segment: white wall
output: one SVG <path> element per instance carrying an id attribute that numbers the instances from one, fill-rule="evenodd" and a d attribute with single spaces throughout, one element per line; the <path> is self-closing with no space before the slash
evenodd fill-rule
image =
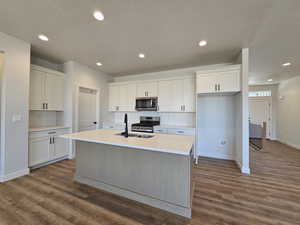
<path id="1" fill-rule="evenodd" d="M 71 126 L 74 132 L 75 130 L 75 117 L 76 85 L 79 85 L 83 87 L 97 88 L 100 89 L 100 125 L 105 121 L 113 121 L 112 114 L 108 112 L 108 82 L 112 82 L 112 77 L 100 71 L 92 69 L 84 65 L 80 64 L 76 62 L 71 61 L 64 64 L 63 68 L 66 74 L 65 103 L 65 117 L 66 125 Z"/>
<path id="2" fill-rule="evenodd" d="M 0 51 L 3 51 L 5 56 L 5 61 L 1 84 L 1 157 L 0 180 L 4 181 L 19 176 L 29 173 L 28 164 L 28 123 L 29 101 L 29 86 L 30 64 L 30 44 L 0 32 Z M 13 121 L 14 116 L 21 117 L 21 121 Z"/>
<path id="3" fill-rule="evenodd" d="M 235 108 L 235 96 L 197 96 L 197 120 L 198 130 L 197 134 L 198 144 L 197 142 L 198 155 L 208 157 L 233 160 L 235 159 L 235 145 L 236 139 L 235 128 L 235 121 L 236 117 Z"/>
<path id="4" fill-rule="evenodd" d="M 275 85 L 253 85 L 249 86 L 249 92 L 254 91 L 266 91 L 271 90 L 272 94 L 272 98 L 271 96 L 272 102 L 272 123 L 271 125 L 272 129 L 272 133 L 270 138 L 273 140 L 276 140 L 277 138 L 277 125 L 278 117 L 277 113 L 278 109 L 278 84 L 273 84 Z"/>
<path id="5" fill-rule="evenodd" d="M 300 76 L 281 82 L 278 87 L 278 94 L 279 98 L 278 103 L 278 123 L 277 136 L 279 141 L 285 143 L 298 149 L 300 149 L 300 118 L 299 120 L 300 112 Z"/>

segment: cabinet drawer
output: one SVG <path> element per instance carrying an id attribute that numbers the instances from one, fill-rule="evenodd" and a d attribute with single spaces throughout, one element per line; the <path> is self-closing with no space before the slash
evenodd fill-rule
<path id="1" fill-rule="evenodd" d="M 163 133 L 167 134 L 168 133 L 168 129 L 166 128 L 154 128 L 154 133 Z"/>
<path id="2" fill-rule="evenodd" d="M 65 134 L 70 132 L 70 129 L 68 128 L 64 128 L 60 129 L 53 129 L 49 130 L 39 131 L 30 132 L 29 137 L 30 139 L 35 138 L 33 139 L 38 138 L 52 136 L 57 136 Z"/>
<path id="3" fill-rule="evenodd" d="M 168 131 L 169 134 L 185 135 L 191 136 L 195 135 L 195 130 L 193 129 L 187 129 L 189 128 L 184 129 L 176 128 L 177 129 L 173 128 L 169 128 Z"/>

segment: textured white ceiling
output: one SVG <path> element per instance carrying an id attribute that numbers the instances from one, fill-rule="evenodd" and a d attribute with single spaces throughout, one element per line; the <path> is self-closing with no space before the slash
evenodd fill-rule
<path id="1" fill-rule="evenodd" d="M 298 41 L 300 37 L 299 21 L 300 17 L 299 0 L 150 0 L 15 0 L 1 0 L 0 11 L 0 31 L 10 34 L 31 43 L 34 55 L 59 63 L 74 60 L 113 75 L 122 75 L 198 65 L 230 62 L 235 58 L 242 47 L 250 47 L 251 58 L 250 75 L 250 82 L 255 83 L 265 82 L 267 78 L 272 77 L 277 80 L 300 74 L 300 54 Z M 97 8 L 105 14 L 105 19 L 102 23 L 93 19 L 92 14 Z M 41 33 L 48 35 L 50 42 L 43 42 L 36 38 Z M 283 69 L 280 65 L 286 61 L 290 61 L 294 64 L 289 69 Z M 208 40 L 208 46 L 201 48 L 197 45 L 200 39 Z M 141 52 L 145 53 L 147 57 L 143 60 L 136 56 Z M 98 67 L 94 64 L 100 60 L 104 66 Z"/>

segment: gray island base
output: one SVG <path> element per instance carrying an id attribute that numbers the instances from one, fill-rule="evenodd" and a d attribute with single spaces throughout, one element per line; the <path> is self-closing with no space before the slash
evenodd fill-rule
<path id="1" fill-rule="evenodd" d="M 77 182 L 92 186 L 108 192 L 158 208 L 184 217 L 191 218 L 191 179 L 192 157 L 191 149 L 185 154 L 178 154 L 161 151 L 155 151 L 140 149 L 136 147 L 120 146 L 109 144 L 98 143 L 79 140 L 74 137 L 70 139 L 76 140 L 76 170 L 75 179 Z M 173 135 L 166 135 L 166 138 L 177 138 Z"/>

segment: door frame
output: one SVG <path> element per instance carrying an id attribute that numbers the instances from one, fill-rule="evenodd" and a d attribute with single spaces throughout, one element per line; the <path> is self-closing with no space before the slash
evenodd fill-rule
<path id="1" fill-rule="evenodd" d="M 249 106 L 251 100 L 255 100 L 266 101 L 268 104 L 268 116 L 269 118 L 267 122 L 267 128 L 268 130 L 266 132 L 266 138 L 272 140 L 273 138 L 273 118 L 272 97 L 266 96 L 268 97 L 249 97 Z M 250 116 L 250 109 L 249 111 L 249 118 Z"/>
<path id="2" fill-rule="evenodd" d="M 99 129 L 100 127 L 100 88 L 88 86 L 82 85 L 78 85 L 77 83 L 76 87 L 75 98 L 75 122 L 74 126 L 75 128 L 75 132 L 79 132 L 79 125 L 78 121 L 79 115 L 79 96 L 80 88 L 82 88 L 94 90 L 96 91 L 96 123 L 97 121 L 96 129 Z"/>
<path id="3" fill-rule="evenodd" d="M 82 88 L 91 89 L 96 91 L 96 118 L 97 122 L 96 129 L 99 129 L 100 127 L 100 88 L 96 87 L 87 86 L 78 84 L 75 85 L 75 89 L 74 108 L 74 120 L 75 118 L 74 125 L 74 132 L 78 132 L 79 122 L 78 124 L 79 106 L 79 96 L 80 88 Z M 69 155 L 70 157 L 68 158 L 72 159 L 75 158 L 76 154 L 76 146 L 74 142 L 75 141 L 70 141 L 69 146 L 70 151 Z"/>

